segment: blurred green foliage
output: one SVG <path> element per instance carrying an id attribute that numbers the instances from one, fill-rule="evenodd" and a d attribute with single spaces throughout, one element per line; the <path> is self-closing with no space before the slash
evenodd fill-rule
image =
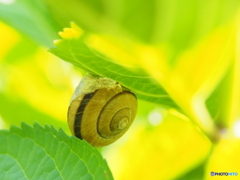
<path id="1" fill-rule="evenodd" d="M 102 149 L 102 154 L 107 158 L 115 179 L 211 179 L 210 172 L 240 172 L 238 149 L 239 145 L 240 88 L 239 49 L 239 0 L 181 0 L 158 1 L 148 0 L 118 0 L 114 1 L 98 0 L 71 0 L 67 2 L 62 0 L 50 1 L 31 0 L 33 1 L 16 0 L 16 1 L 0 1 L 0 35 L 1 39 L 0 48 L 0 116 L 3 129 L 12 124 L 19 125 L 22 121 L 31 124 L 36 121 L 42 124 L 52 124 L 56 127 L 60 127 L 69 133 L 66 123 L 66 116 L 69 100 L 77 80 L 81 77 L 80 71 L 58 59 L 46 51 L 51 47 L 51 51 L 64 60 L 85 70 L 114 79 L 136 92 L 140 100 L 138 115 L 130 131 L 120 140 L 111 146 Z M 65 27 L 71 27 L 63 30 L 60 38 L 56 34 Z M 70 22 L 75 22 L 76 28 L 70 26 Z M 51 41 L 61 38 L 54 45 Z M 76 38 L 73 33 L 80 34 Z"/>

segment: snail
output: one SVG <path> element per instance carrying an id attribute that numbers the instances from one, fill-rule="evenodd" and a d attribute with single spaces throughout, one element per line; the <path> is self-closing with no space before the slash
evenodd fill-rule
<path id="1" fill-rule="evenodd" d="M 90 75 L 85 75 L 87 76 L 83 77 L 76 89 L 71 100 L 70 105 L 68 109 L 68 123 L 71 133 L 77 137 L 85 140 L 90 144 L 95 147 L 102 147 L 110 144 L 114 142 L 122 136 L 128 129 L 132 123 L 136 115 L 137 107 L 137 99 L 134 93 L 130 92 L 129 90 L 122 86 L 117 82 L 111 79 L 104 77 L 98 77 Z"/>

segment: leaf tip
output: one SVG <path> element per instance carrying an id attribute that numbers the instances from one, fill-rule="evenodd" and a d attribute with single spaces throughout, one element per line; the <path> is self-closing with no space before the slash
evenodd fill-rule
<path id="1" fill-rule="evenodd" d="M 54 40 L 53 43 L 53 44 L 57 46 L 62 40 L 60 39 L 56 39 L 58 40 Z"/>

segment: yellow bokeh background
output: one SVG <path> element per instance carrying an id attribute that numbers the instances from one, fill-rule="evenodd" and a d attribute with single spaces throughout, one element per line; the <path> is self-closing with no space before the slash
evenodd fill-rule
<path id="1" fill-rule="evenodd" d="M 222 79 L 231 66 L 234 70 L 235 77 L 239 77 L 239 59 L 236 39 L 238 35 L 238 17 L 218 29 L 214 30 L 192 47 L 178 56 L 178 63 L 173 67 L 168 64 L 166 60 L 171 52 L 167 45 L 157 46 L 149 46 L 145 44 L 129 42 L 125 46 L 121 40 L 108 36 L 103 36 L 92 34 L 86 37 L 86 42 L 94 49 L 107 55 L 123 65 L 130 66 L 137 65 L 144 68 L 149 74 L 161 84 L 186 113 L 188 117 L 172 109 L 162 109 L 156 104 L 140 100 L 137 117 L 130 130 L 117 142 L 100 150 L 107 161 L 115 179 L 119 180 L 132 179 L 178 179 L 182 177 L 192 177 L 188 173 L 195 169 L 198 177 L 198 167 L 203 164 L 205 172 L 199 170 L 206 179 L 217 179 L 222 177 L 211 177 L 210 172 L 240 172 L 239 156 L 240 140 L 234 133 L 234 125 L 239 119 L 239 100 L 235 100 L 239 87 L 238 79 L 233 79 L 232 99 L 229 100 L 230 107 L 224 116 L 229 117 L 229 131 L 222 136 L 220 142 L 213 145 L 210 138 L 217 130 L 204 103 Z M 19 125 L 27 119 L 27 123 L 31 125 L 36 121 L 43 125 L 52 124 L 57 128 L 62 128 L 70 135 L 66 118 L 67 111 L 70 99 L 75 88 L 83 75 L 82 71 L 65 62 L 48 52 L 46 48 L 36 44 L 16 30 L 0 22 L 0 96 L 2 111 L 0 111 L 0 129 L 7 129 L 12 125 Z M 16 47 L 21 41 L 29 45 L 33 44 L 34 50 L 30 53 L 21 57 L 8 55 L 15 52 Z M 82 34 L 67 28 L 67 32 L 77 38 Z M 154 114 L 157 122 L 152 122 L 150 116 Z M 59 33 L 64 38 L 69 38 L 67 33 Z M 17 47 L 19 51 L 27 47 Z M 160 109 L 153 113 L 153 109 Z M 130 58 L 132 61 L 123 61 Z M 39 122 L 39 114 L 42 118 Z"/>
<path id="2" fill-rule="evenodd" d="M 162 122 L 157 125 L 152 125 L 148 120 L 148 116 L 157 105 L 148 103 L 140 100 L 139 109 L 140 112 L 130 130 L 122 139 L 108 147 L 102 149 L 103 155 L 107 160 L 115 179 L 171 179 L 183 174 L 200 163 L 209 151 L 210 145 L 206 137 L 184 116 L 174 111 L 167 111 L 164 116 Z M 58 120 L 54 122 L 44 121 L 39 124 L 52 124 L 56 127 L 62 128 L 70 135 L 67 125 L 66 115 L 69 102 L 73 91 L 78 82 L 81 78 L 82 74 L 71 65 L 57 58 L 48 52 L 46 48 L 38 46 L 34 53 L 21 59 L 11 62 L 6 61 L 5 57 L 17 43 L 25 38 L 15 30 L 2 23 L 0 23 L 1 34 L 8 38 L 2 39 L 5 48 L 1 50 L 1 61 L 0 68 L 4 70 L 1 73 L 1 93 L 11 100 L 22 100 L 33 108 Z M 21 114 L 16 114 L 15 121 L 9 120 L 7 116 L 0 115 L 2 119 L 2 129 L 8 129 L 11 124 L 20 125 L 28 111 Z M 202 150 L 195 154 L 191 153 L 199 148 L 200 145 Z M 36 120 L 33 115 L 32 121 L 28 124 L 33 124 Z M 14 114 L 14 109 L 10 110 Z M 172 162 L 175 162 L 173 167 Z M 159 173 L 160 169 L 162 173 Z"/>

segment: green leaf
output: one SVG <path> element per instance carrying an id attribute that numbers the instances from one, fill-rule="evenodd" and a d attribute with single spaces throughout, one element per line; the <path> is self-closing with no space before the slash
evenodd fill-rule
<path id="1" fill-rule="evenodd" d="M 12 126 L 10 131 L 2 130 L 0 132 L 0 143 L 4 146 L 0 146 L 0 179 L 78 179 L 113 179 L 110 170 L 98 151 L 87 143 L 76 138 L 67 136 L 61 129 L 58 132 L 55 128 L 48 126 L 43 127 L 37 124 L 32 127 L 22 123 L 22 129 Z"/>
<path id="2" fill-rule="evenodd" d="M 231 80 L 233 77 L 233 68 L 231 67 L 224 77 L 223 78 L 223 79 L 215 89 L 211 95 L 206 101 L 206 106 L 211 114 L 211 116 L 215 122 L 215 123 L 219 128 L 228 127 L 229 125 L 229 118 L 230 100 L 231 94 L 232 80 Z"/>
<path id="3" fill-rule="evenodd" d="M 204 179 L 205 161 L 204 160 L 204 163 L 202 163 L 198 166 L 191 170 L 185 174 L 177 178 L 179 180 L 200 180 Z"/>
<path id="4" fill-rule="evenodd" d="M 108 77 L 115 80 L 119 82 L 124 86 L 130 89 L 136 93 L 139 98 L 148 101 L 157 103 L 163 106 L 171 107 L 179 109 L 175 103 L 174 103 L 164 89 L 140 67 L 134 67 L 130 69 L 128 67 L 121 64 L 114 63 L 111 59 L 104 55 L 98 53 L 92 49 L 84 42 L 84 38 L 78 38 L 76 39 L 64 39 L 58 42 L 56 47 L 50 49 L 49 51 L 62 59 L 75 65 L 88 72 L 103 76 Z"/>

